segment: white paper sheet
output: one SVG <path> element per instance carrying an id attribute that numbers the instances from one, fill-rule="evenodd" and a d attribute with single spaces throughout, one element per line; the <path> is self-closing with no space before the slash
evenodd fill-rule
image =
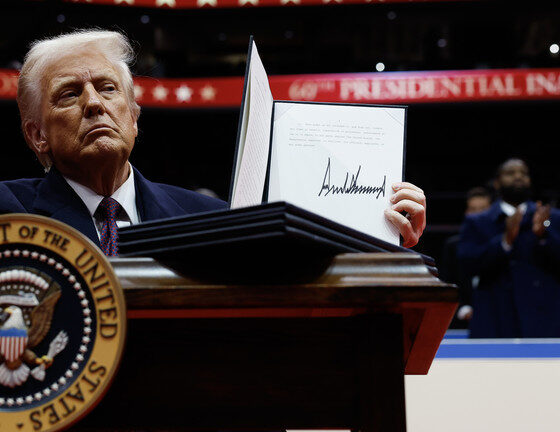
<path id="1" fill-rule="evenodd" d="M 384 209 L 389 207 L 392 194 L 391 184 L 403 179 L 405 109 L 401 107 L 382 107 L 347 105 L 274 102 L 274 111 L 272 147 L 268 201 L 287 201 L 338 222 L 394 244 L 399 244 L 399 232 L 384 218 Z"/>
<path id="2" fill-rule="evenodd" d="M 247 93 L 238 152 L 231 204 L 231 208 L 237 208 L 261 204 L 266 176 L 270 144 L 270 135 L 272 116 L 273 99 L 269 84 L 267 75 L 254 42 L 253 42 L 250 60 Z"/>

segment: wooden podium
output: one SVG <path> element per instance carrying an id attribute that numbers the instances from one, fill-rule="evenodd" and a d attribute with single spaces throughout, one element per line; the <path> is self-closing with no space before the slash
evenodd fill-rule
<path id="1" fill-rule="evenodd" d="M 307 274 L 300 274 L 290 283 L 289 276 L 280 278 L 242 283 L 237 279 L 227 282 L 227 275 L 198 279 L 185 277 L 149 258 L 116 258 L 111 261 L 125 291 L 129 320 L 127 343 L 121 368 L 109 392 L 95 409 L 71 430 L 81 431 L 140 431 L 227 430 L 344 429 L 391 432 L 405 431 L 404 374 L 426 374 L 457 305 L 457 290 L 432 275 L 419 256 L 407 253 L 340 254 Z"/>

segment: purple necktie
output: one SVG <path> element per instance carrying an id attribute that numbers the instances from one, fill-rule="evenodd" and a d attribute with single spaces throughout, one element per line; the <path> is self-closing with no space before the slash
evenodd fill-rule
<path id="1" fill-rule="evenodd" d="M 121 206 L 117 201 L 109 197 L 105 197 L 97 207 L 103 218 L 100 236 L 100 242 L 102 251 L 108 256 L 118 256 L 118 237 L 116 220 L 116 216 L 120 210 Z"/>

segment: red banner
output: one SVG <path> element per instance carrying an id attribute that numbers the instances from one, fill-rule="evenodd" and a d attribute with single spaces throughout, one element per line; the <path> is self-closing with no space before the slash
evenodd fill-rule
<path id="1" fill-rule="evenodd" d="M 425 2 L 448 2 L 453 0 L 64 0 L 68 2 L 77 3 L 98 4 L 128 6 L 166 8 L 186 9 L 207 8 L 225 8 L 248 7 L 269 7 L 292 6 L 313 6 L 333 4 L 369 4 Z"/>
<path id="2" fill-rule="evenodd" d="M 560 99 L 560 69 L 507 69 L 495 70 L 400 72 L 269 76 L 273 97 L 278 100 L 292 100 L 357 103 L 387 103 L 391 104 L 507 100 L 533 100 Z M 176 108 L 187 107 L 198 108 L 211 107 L 236 107 L 240 105 L 243 85 L 243 77 L 227 78 L 165 79 L 135 78 L 135 92 L 138 103 L 143 106 Z M 17 72 L 10 70 L 0 70 L 0 98 L 15 99 L 17 87 Z"/>
<path id="3" fill-rule="evenodd" d="M 403 72 L 315 75 L 283 76 L 269 77 L 274 97 L 280 99 L 364 103 L 410 103 L 453 102 L 499 100 L 550 99 L 560 98 L 560 69 L 507 69 L 503 70 L 428 71 L 422 72 Z"/>

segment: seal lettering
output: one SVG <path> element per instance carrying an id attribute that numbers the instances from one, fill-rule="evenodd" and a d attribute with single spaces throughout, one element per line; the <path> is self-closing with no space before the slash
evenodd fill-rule
<path id="1" fill-rule="evenodd" d="M 45 230 L 45 234 L 44 238 L 43 243 L 48 243 L 53 246 L 57 247 L 63 251 L 67 251 L 67 247 L 66 247 L 70 240 L 66 238 L 61 235 L 55 233 L 48 230 Z"/>
<path id="2" fill-rule="evenodd" d="M 90 373 L 95 374 L 100 373 L 98 374 L 102 377 L 104 377 L 106 373 L 106 367 L 99 365 L 98 367 L 96 361 L 92 361 L 90 364 L 88 369 Z"/>
<path id="3" fill-rule="evenodd" d="M 66 393 L 66 397 L 67 395 L 68 397 L 76 400 L 82 402 L 84 402 L 84 398 L 81 390 L 79 382 L 77 382 L 75 387 L 76 391 L 76 393 L 71 393 L 70 390 Z"/>
<path id="4" fill-rule="evenodd" d="M 88 254 L 88 251 L 85 247 L 82 252 L 80 254 L 75 260 L 75 263 L 78 268 L 82 268 L 89 264 L 93 259 L 93 256 L 90 255 L 88 259 L 84 263 L 80 264 L 81 259 Z"/>
<path id="5" fill-rule="evenodd" d="M 105 276 L 105 273 L 103 272 L 99 275 L 97 275 L 97 270 L 100 264 L 96 262 L 95 264 L 85 271 L 83 272 L 84 276 L 88 274 L 89 273 L 91 273 L 90 279 L 90 283 L 92 283 L 92 284 Z"/>
<path id="6" fill-rule="evenodd" d="M 3 236 L 3 242 L 7 242 L 9 241 L 7 235 L 7 228 L 9 228 L 11 227 L 11 223 L 1 223 L 0 226 Z"/>
<path id="7" fill-rule="evenodd" d="M 24 239 L 28 238 L 33 239 L 38 231 L 38 227 L 34 226 L 30 228 L 30 227 L 26 225 L 22 225 L 19 230 L 19 236 Z"/>
<path id="8" fill-rule="evenodd" d="M 62 415 L 64 417 L 66 417 L 74 412 L 75 412 L 76 408 L 74 405 L 70 408 L 67 404 L 63 397 L 59 399 L 60 404 L 64 407 L 65 411 Z"/>
<path id="9" fill-rule="evenodd" d="M 118 325 L 114 323 L 105 323 L 104 313 L 112 313 L 112 318 L 116 319 L 117 317 L 116 308 L 110 308 L 108 309 L 100 309 L 99 311 L 100 319 L 101 317 L 100 332 L 101 336 L 106 339 L 111 339 L 115 337 L 118 333 Z"/>
<path id="10" fill-rule="evenodd" d="M 36 410 L 36 411 L 31 412 L 29 417 L 31 421 L 33 424 L 33 428 L 34 430 L 38 430 L 42 428 L 42 423 L 39 419 L 40 413 L 41 415 L 40 411 Z"/>
<path id="11" fill-rule="evenodd" d="M 53 403 L 51 403 L 43 408 L 43 413 L 47 413 L 48 410 L 48 418 L 49 422 L 51 425 L 56 423 L 60 421 L 60 416 L 59 416 Z"/>
<path id="12" fill-rule="evenodd" d="M 83 375 L 81 379 L 89 384 L 90 384 L 89 392 L 92 393 L 95 391 L 101 382 L 101 379 L 99 378 L 94 382 L 91 380 L 85 375 Z"/>

